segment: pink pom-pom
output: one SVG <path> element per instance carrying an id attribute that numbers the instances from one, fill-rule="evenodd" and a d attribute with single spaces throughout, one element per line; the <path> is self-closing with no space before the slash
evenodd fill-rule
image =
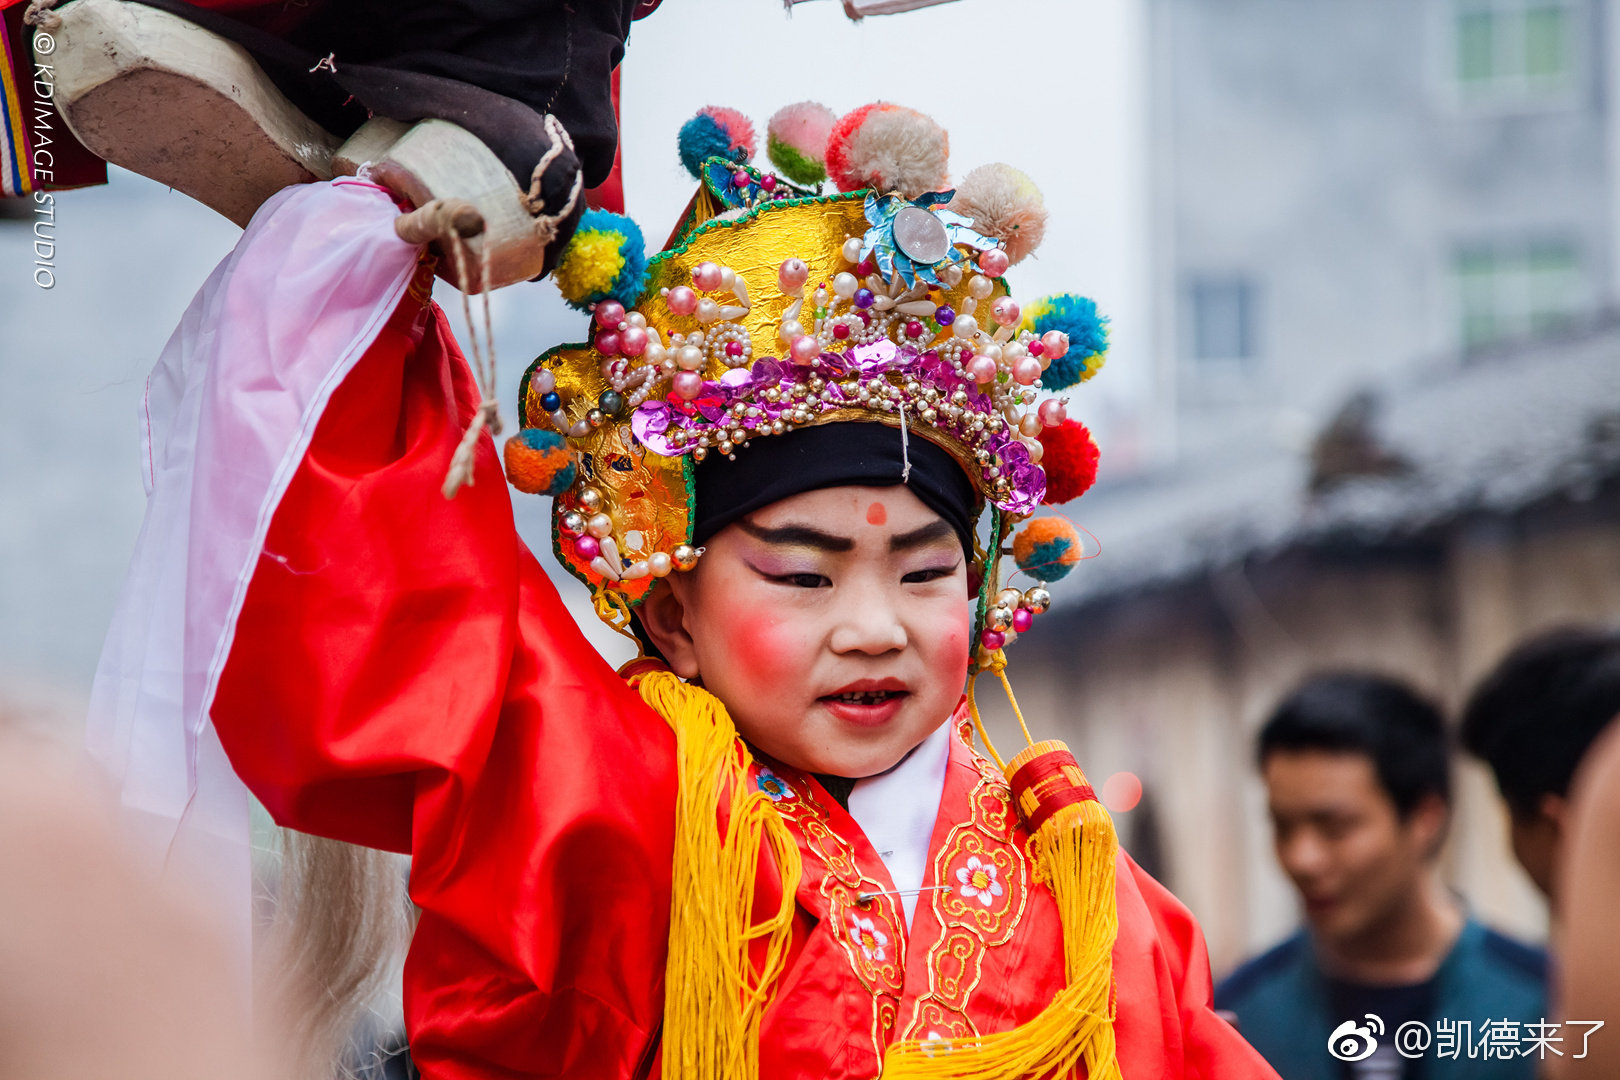
<path id="1" fill-rule="evenodd" d="M 827 172 L 844 192 L 868 187 L 883 193 L 897 191 L 909 198 L 943 189 L 948 181 L 949 135 L 935 121 L 918 111 L 886 103 L 877 103 L 857 109 L 837 121 L 828 142 Z"/>
<path id="2" fill-rule="evenodd" d="M 824 159 L 830 134 L 838 118 L 829 108 L 816 102 L 806 101 L 784 106 L 770 118 L 767 125 L 767 138 L 780 141 L 806 158 L 820 161 Z"/>
<path id="3" fill-rule="evenodd" d="M 1041 192 L 1028 176 L 1012 166 L 998 163 L 980 166 L 968 173 L 958 185 L 949 209 L 972 219 L 977 232 L 1001 241 L 1010 263 L 1016 264 L 1036 249 L 1043 239 L 1047 221 L 1047 212 Z"/>
<path id="4" fill-rule="evenodd" d="M 700 114 L 709 116 L 724 129 L 733 148 L 744 150 L 746 159 L 750 159 L 754 156 L 756 148 L 754 128 L 750 120 L 738 110 L 720 106 L 708 106 L 700 110 Z"/>

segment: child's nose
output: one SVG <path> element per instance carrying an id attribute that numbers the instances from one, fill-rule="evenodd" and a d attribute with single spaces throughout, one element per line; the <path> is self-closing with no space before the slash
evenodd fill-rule
<path id="1" fill-rule="evenodd" d="M 905 626 L 892 605 L 869 596 L 854 601 L 840 608 L 838 623 L 831 637 L 831 648 L 837 653 L 860 653 L 879 655 L 905 648 L 908 641 Z"/>

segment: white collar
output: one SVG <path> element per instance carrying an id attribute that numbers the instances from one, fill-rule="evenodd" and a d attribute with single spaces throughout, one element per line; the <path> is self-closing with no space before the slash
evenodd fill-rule
<path id="1" fill-rule="evenodd" d="M 878 776 L 857 780 L 849 796 L 848 810 L 886 866 L 896 889 L 900 894 L 908 929 L 928 865 L 931 838 L 940 807 L 951 746 L 953 724 L 947 719 L 892 770 Z"/>

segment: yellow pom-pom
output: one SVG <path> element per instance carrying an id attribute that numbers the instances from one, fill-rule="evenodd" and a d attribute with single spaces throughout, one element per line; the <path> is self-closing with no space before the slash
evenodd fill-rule
<path id="1" fill-rule="evenodd" d="M 591 297 L 612 293 L 615 282 L 626 265 L 622 246 L 623 238 L 615 233 L 592 230 L 587 232 L 577 232 L 560 257 L 552 276 L 565 300 L 575 304 L 586 303 Z"/>

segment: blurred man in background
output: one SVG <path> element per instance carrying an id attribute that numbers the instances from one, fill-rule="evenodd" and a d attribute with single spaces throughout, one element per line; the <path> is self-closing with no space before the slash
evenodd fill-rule
<path id="1" fill-rule="evenodd" d="M 1566 838 L 1570 785 L 1578 767 L 1605 728 L 1620 714 L 1620 631 L 1564 627 L 1529 639 L 1513 650 L 1477 687 L 1464 711 L 1460 733 L 1465 747 L 1490 767 L 1510 811 L 1512 844 L 1515 856 L 1552 905 L 1555 917 L 1560 910 L 1559 871 Z"/>
<path id="2" fill-rule="evenodd" d="M 1449 760 L 1444 724 L 1438 710 L 1397 681 L 1368 675 L 1332 674 L 1312 678 L 1281 703 L 1264 726 L 1257 742 L 1279 861 L 1300 894 L 1308 928 L 1233 972 L 1216 990 L 1216 1007 L 1234 1012 L 1242 1032 L 1286 1080 L 1529 1080 L 1535 1071 L 1533 1059 L 1444 1059 L 1430 1053 L 1409 1059 L 1396 1051 L 1395 1032 L 1412 1020 L 1434 1032 L 1440 1022 L 1540 1021 L 1545 1013 L 1545 955 L 1474 922 L 1440 880 L 1435 865 L 1450 817 Z M 1346 1021 L 1363 1028 L 1359 1046 L 1346 1045 L 1336 1035 Z"/>

